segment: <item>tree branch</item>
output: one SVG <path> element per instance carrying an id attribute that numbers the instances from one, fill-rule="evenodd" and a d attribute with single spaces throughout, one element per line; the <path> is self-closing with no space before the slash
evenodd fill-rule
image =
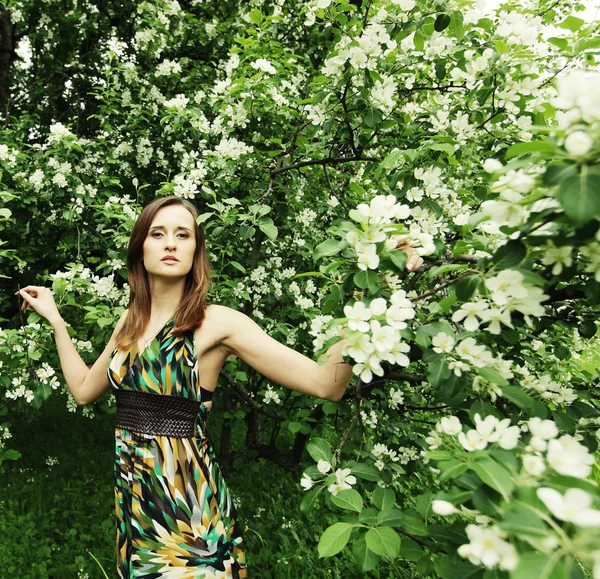
<path id="1" fill-rule="evenodd" d="M 307 161 L 299 162 L 278 168 L 271 171 L 272 176 L 288 171 L 308 166 L 319 165 L 331 165 L 357 161 L 380 162 L 380 159 L 373 157 L 353 156 L 355 157 L 332 157 L 324 159 L 314 159 Z"/>
<path id="2" fill-rule="evenodd" d="M 220 374 L 225 380 L 227 384 L 247 405 L 271 418 L 273 418 L 279 421 L 283 421 L 288 420 L 288 417 L 276 412 L 268 410 L 258 403 L 242 388 L 232 379 L 227 372 L 223 371 Z"/>

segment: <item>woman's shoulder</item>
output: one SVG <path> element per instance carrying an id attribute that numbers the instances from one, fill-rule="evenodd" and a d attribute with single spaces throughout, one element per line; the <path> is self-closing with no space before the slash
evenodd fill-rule
<path id="1" fill-rule="evenodd" d="M 208 305 L 205 311 L 205 319 L 213 321 L 222 322 L 232 321 L 241 316 L 245 316 L 240 312 L 227 306 L 212 303 Z"/>

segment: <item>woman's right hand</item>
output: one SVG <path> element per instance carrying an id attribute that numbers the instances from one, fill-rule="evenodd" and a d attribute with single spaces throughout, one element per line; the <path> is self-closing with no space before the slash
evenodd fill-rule
<path id="1" fill-rule="evenodd" d="M 52 292 L 49 288 L 38 286 L 28 286 L 16 292 L 21 296 L 24 301 L 21 308 L 25 310 L 30 306 L 41 316 L 47 319 L 51 324 L 61 319 L 61 317 L 55 302 Z"/>

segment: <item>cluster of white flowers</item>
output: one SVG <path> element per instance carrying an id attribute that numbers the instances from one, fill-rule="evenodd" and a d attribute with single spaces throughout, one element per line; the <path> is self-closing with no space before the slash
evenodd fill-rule
<path id="1" fill-rule="evenodd" d="M 177 174 L 173 180 L 174 185 L 173 188 L 173 194 L 184 199 L 194 199 L 198 192 L 198 186 L 202 183 L 202 179 L 194 179 L 191 175 L 181 174 Z"/>
<path id="2" fill-rule="evenodd" d="M 155 73 L 156 77 L 163 76 L 169 76 L 173 74 L 178 74 L 182 71 L 181 66 L 178 62 L 166 59 L 157 66 Z"/>
<path id="3" fill-rule="evenodd" d="M 56 465 L 59 464 L 59 460 L 55 457 L 49 456 L 46 460 L 46 465 L 50 466 L 51 467 Z"/>
<path id="4" fill-rule="evenodd" d="M 523 366 L 516 366 L 514 371 L 522 376 L 520 384 L 524 389 L 536 392 L 544 399 L 552 402 L 556 404 L 570 404 L 577 399 L 577 395 L 576 391 L 568 386 L 556 382 L 550 374 L 545 374 L 538 377 L 532 374 L 528 368 Z"/>
<path id="5" fill-rule="evenodd" d="M 403 405 L 404 401 L 404 396 L 403 392 L 399 389 L 398 390 L 391 388 L 388 395 L 388 401 L 390 408 L 394 409 L 398 409 L 399 406 Z"/>
<path id="6" fill-rule="evenodd" d="M 596 71 L 573 70 L 566 74 L 558 77 L 556 81 L 557 97 L 550 103 L 557 108 L 567 111 L 566 113 L 557 112 L 557 118 L 562 128 L 569 128 L 583 121 L 592 126 L 600 121 L 600 99 L 598 91 L 600 90 L 600 72 Z"/>
<path id="7" fill-rule="evenodd" d="M 43 186 L 44 179 L 45 175 L 41 169 L 37 169 L 29 178 L 28 180 L 33 186 L 34 190 L 39 191 Z"/>
<path id="8" fill-rule="evenodd" d="M 470 524 L 466 528 L 466 532 L 470 542 L 462 545 L 458 549 L 458 553 L 461 557 L 466 558 L 474 565 L 483 565 L 488 568 L 492 569 L 498 567 L 501 569 L 510 571 L 516 569 L 518 562 L 518 554 L 514 546 L 505 540 L 507 534 L 495 526 L 486 527 Z"/>
<path id="9" fill-rule="evenodd" d="M 465 450 L 471 452 L 475 450 L 483 450 L 490 444 L 496 444 L 506 450 L 511 450 L 516 447 L 520 439 L 521 431 L 519 427 L 515 425 L 511 426 L 511 422 L 508 418 L 501 420 L 490 414 L 484 419 L 478 413 L 474 417 L 476 428 L 463 432 L 463 426 L 456 416 L 442 418 L 436 425 L 436 430 L 431 432 L 426 440 L 431 450 L 438 448 L 442 442 L 440 435 L 444 434 L 456 437 Z"/>
<path id="10" fill-rule="evenodd" d="M 270 61 L 264 58 L 260 58 L 250 63 L 250 66 L 255 69 L 273 75 L 275 75 L 277 71 Z"/>
<path id="11" fill-rule="evenodd" d="M 351 469 L 347 468 L 343 469 L 337 468 L 333 474 L 333 481 L 329 483 L 328 490 L 331 494 L 336 495 L 339 491 L 351 489 L 356 483 L 356 477 L 351 474 Z M 317 470 L 326 477 L 333 467 L 329 461 L 324 459 L 320 459 L 317 464 Z M 300 482 L 300 483 L 304 490 L 308 490 L 314 486 L 315 480 L 310 477 L 306 472 Z"/>
<path id="12" fill-rule="evenodd" d="M 178 111 L 183 111 L 187 106 L 190 100 L 183 94 L 181 93 L 170 99 L 163 102 L 163 106 L 174 109 Z"/>
<path id="13" fill-rule="evenodd" d="M 508 380 L 514 377 L 511 363 L 500 356 L 495 358 L 489 350 L 471 337 L 463 339 L 455 346 L 456 341 L 454 337 L 443 332 L 439 332 L 432 339 L 433 350 L 437 353 L 450 354 L 448 366 L 457 377 L 474 368 L 490 367 L 498 371 L 502 377 Z M 493 401 L 497 395 L 502 395 L 502 391 L 496 386 L 489 382 L 485 384 Z M 483 377 L 477 375 L 473 384 L 474 389 L 481 388 L 484 381 Z"/>
<path id="14" fill-rule="evenodd" d="M 372 21 L 362 32 L 361 37 L 355 38 L 343 35 L 335 49 L 335 55 L 326 60 L 322 69 L 323 75 L 331 77 L 339 77 L 342 73 L 347 62 L 356 71 L 377 69 L 379 59 L 384 58 L 396 49 L 397 43 L 389 35 L 384 24 Z"/>
<path id="15" fill-rule="evenodd" d="M 7 165 L 12 166 L 16 163 L 17 156 L 18 154 L 18 150 L 14 148 L 10 148 L 4 144 L 0 144 L 0 161 L 4 161 Z"/>
<path id="16" fill-rule="evenodd" d="M 377 251 L 377 244 L 385 241 L 385 251 L 392 251 L 396 249 L 397 241 L 393 238 L 388 238 L 388 232 L 394 228 L 391 224 L 396 220 L 405 220 L 410 216 L 411 210 L 408 206 L 399 204 L 394 195 L 378 195 L 373 198 L 369 204 L 363 203 L 358 205 L 356 209 L 349 212 L 349 216 L 355 221 L 361 224 L 361 228 L 352 230 L 346 234 L 346 239 L 356 252 L 358 259 L 358 267 L 363 270 L 376 269 L 379 265 L 380 257 Z M 408 228 L 407 236 L 413 249 L 417 254 L 422 256 L 431 254 L 435 249 L 432 236 L 421 229 L 417 224 L 413 223 Z"/>
<path id="17" fill-rule="evenodd" d="M 344 313 L 348 321 L 348 329 L 344 334 L 346 341 L 342 354 L 351 357 L 356 363 L 353 367 L 353 373 L 359 376 L 365 382 L 371 382 L 374 374 L 382 377 L 383 371 L 381 365 L 382 361 L 406 367 L 411 363 L 407 355 L 411 348 L 407 343 L 403 342 L 399 331 L 407 327 L 406 320 L 414 319 L 415 313 L 413 304 L 406 296 L 406 292 L 400 290 L 392 294 L 389 305 L 384 298 L 375 298 L 368 306 L 362 301 L 344 307 Z"/>
<path id="18" fill-rule="evenodd" d="M 264 397 L 264 403 L 267 404 L 271 402 L 273 402 L 276 404 L 280 404 L 281 402 L 279 394 L 273 389 L 271 385 L 267 385 L 266 392 L 265 390 Z"/>
<path id="19" fill-rule="evenodd" d="M 41 367 L 36 370 L 36 374 L 42 384 L 47 384 L 51 386 L 54 391 L 59 387 L 59 382 L 54 370 L 50 365 L 44 362 Z"/>
<path id="20" fill-rule="evenodd" d="M 249 154 L 253 152 L 254 148 L 234 138 L 227 138 L 223 137 L 218 145 L 215 146 L 215 154 L 222 159 L 232 159 L 236 160 L 240 158 L 241 155 Z"/>
<path id="21" fill-rule="evenodd" d="M 17 386 L 16 390 L 7 390 L 5 393 L 6 398 L 13 400 L 16 400 L 20 398 L 25 398 L 26 402 L 29 403 L 33 401 L 34 397 L 34 392 L 30 389 L 26 388 L 25 384 L 23 384 L 21 380 L 15 377 L 12 381 L 13 386 Z"/>
<path id="22" fill-rule="evenodd" d="M 371 410 L 367 413 L 364 409 L 360 411 L 360 416 L 363 423 L 366 427 L 373 429 L 377 426 L 378 422 L 378 415 L 375 410 Z"/>
<path id="23" fill-rule="evenodd" d="M 530 321 L 529 316 L 540 317 L 544 315 L 545 310 L 541 303 L 549 298 L 540 287 L 524 284 L 525 278 L 521 272 L 511 269 L 501 270 L 498 275 L 486 279 L 485 284 L 490 293 L 489 300 L 479 297 L 475 301 L 464 303 L 452 316 L 453 322 L 462 322 L 467 331 L 477 331 L 482 323 L 488 324 L 486 330 L 493 334 L 499 334 L 502 330 L 502 325 L 512 328 L 511 313 L 515 311 L 524 314 L 526 321 Z"/>
<path id="24" fill-rule="evenodd" d="M 398 462 L 400 459 L 397 452 L 388 448 L 385 444 L 378 443 L 373 446 L 372 453 L 375 458 L 375 466 L 381 471 L 384 469 L 387 462 Z"/>
<path id="25" fill-rule="evenodd" d="M 68 128 L 58 121 L 50 126 L 50 134 L 48 138 L 48 142 L 51 143 L 58 142 L 65 138 L 75 136 Z"/>
<path id="26" fill-rule="evenodd" d="M 537 489 L 537 496 L 545 505 L 555 518 L 563 521 L 572 523 L 580 527 L 588 528 L 591 527 L 600 527 L 600 510 L 590 508 L 592 504 L 592 497 L 589 493 L 582 489 L 576 488 L 569 488 L 563 496 L 559 491 L 551 488 L 544 487 Z"/>
<path id="27" fill-rule="evenodd" d="M 479 223 L 478 227 L 488 234 L 499 235 L 501 226 L 505 225 L 511 227 L 520 225 L 526 221 L 530 214 L 530 209 L 521 203 L 524 198 L 532 189 L 535 183 L 535 177 L 523 170 L 506 169 L 499 161 L 488 159 L 484 164 L 484 170 L 491 173 L 502 173 L 489 189 L 493 192 L 498 193 L 498 199 L 485 201 L 481 204 L 481 214 L 490 220 Z"/>
<path id="28" fill-rule="evenodd" d="M 390 114 L 396 105 L 395 97 L 397 93 L 398 87 L 392 76 L 382 75 L 382 81 L 377 80 L 370 92 L 371 103 L 386 114 Z"/>
<path id="29" fill-rule="evenodd" d="M 547 465 L 555 471 L 563 475 L 586 479 L 590 476 L 595 461 L 588 448 L 577 440 L 574 436 L 566 435 L 557 438 L 558 433 L 557 429 L 547 432 L 543 431 L 544 423 L 552 421 L 545 421 L 533 428 L 531 419 L 528 426 L 533 433 L 526 449 L 531 454 L 525 455 L 535 458 L 524 459 L 524 467 L 526 471 L 535 476 L 541 475 L 545 469 L 542 460 L 542 453 L 546 453 L 545 458 Z"/>

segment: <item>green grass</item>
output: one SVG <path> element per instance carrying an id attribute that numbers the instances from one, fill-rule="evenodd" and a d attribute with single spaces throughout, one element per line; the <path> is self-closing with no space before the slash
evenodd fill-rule
<path id="1" fill-rule="evenodd" d="M 6 472 L 0 475 L 0 486 L 3 490 L 0 500 L 0 576 L 22 579 L 103 579 L 116 577 L 113 487 L 114 416 L 98 416 L 92 420 L 67 411 L 63 399 L 57 396 L 51 398 L 40 412 L 32 413 L 30 422 L 21 421 L 12 427 L 13 437 L 9 442 L 23 454 L 19 461 L 6 463 Z M 269 462 L 243 459 L 226 479 L 239 509 L 250 576 L 278 579 L 352 578 L 366 576 L 357 569 L 348 550 L 336 558 L 319 559 L 316 547 L 323 525 L 323 511 L 304 516 L 299 509 L 303 493 L 296 478 Z M 385 565 L 367 576 L 381 579 L 413 576 L 403 569 L 400 561 L 393 566 Z M 209 435 L 214 441 L 219 430 L 220 416 L 216 412 L 209 421 Z M 58 464 L 51 466 L 46 464 L 48 457 L 56 457 Z M 239 446 L 241 429 L 233 435 Z M 95 559 L 107 570 L 105 576 Z"/>

